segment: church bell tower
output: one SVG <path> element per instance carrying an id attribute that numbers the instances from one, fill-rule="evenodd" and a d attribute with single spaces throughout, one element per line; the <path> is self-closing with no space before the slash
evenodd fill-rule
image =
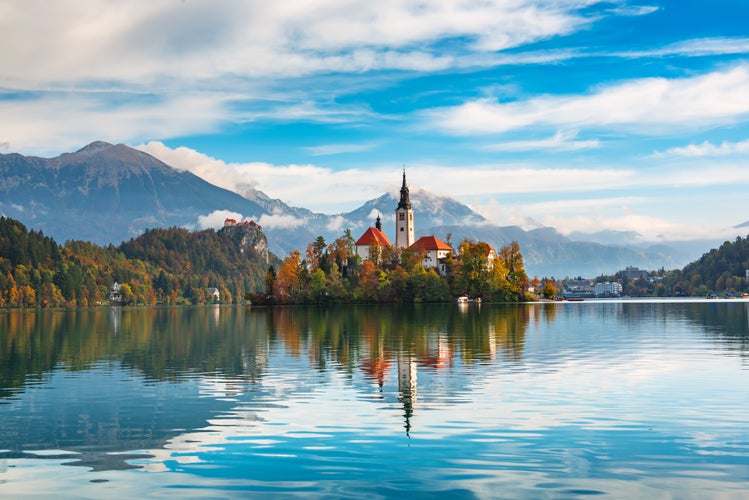
<path id="1" fill-rule="evenodd" d="M 398 206 L 395 211 L 396 223 L 396 232 L 395 245 L 396 249 L 408 248 L 415 242 L 414 231 L 414 222 L 413 218 L 414 214 L 409 197 L 409 190 L 406 183 L 406 174 L 404 168 L 402 186 L 400 192 L 400 200 Z"/>

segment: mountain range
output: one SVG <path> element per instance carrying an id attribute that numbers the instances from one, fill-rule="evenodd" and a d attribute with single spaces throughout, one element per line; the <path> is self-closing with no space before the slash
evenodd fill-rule
<path id="1" fill-rule="evenodd" d="M 0 155 L 0 214 L 21 221 L 29 228 L 39 230 L 59 241 L 86 240 L 102 245 L 119 244 L 151 228 L 176 226 L 197 229 L 222 226 L 226 217 L 254 220 L 264 228 L 270 251 L 283 258 L 292 250 L 303 251 L 320 234 L 330 243 L 348 228 L 356 239 L 381 214 L 384 232 L 394 241 L 393 214 L 398 201 L 394 193 L 387 193 L 348 213 L 329 215 L 291 206 L 256 189 L 241 195 L 213 185 L 189 172 L 178 170 L 143 152 L 124 145 L 95 142 L 77 151 L 48 159 L 11 153 Z M 632 234 L 609 232 L 564 236 L 554 229 L 546 227 L 527 231 L 517 226 L 495 226 L 459 201 L 410 186 L 410 195 L 415 214 L 416 237 L 433 234 L 456 245 L 464 239 L 487 242 L 497 249 L 515 240 L 519 243 L 529 275 L 566 277 L 612 274 L 628 265 L 649 269 L 682 267 L 721 242 L 703 241 L 642 247 L 631 246 Z"/>

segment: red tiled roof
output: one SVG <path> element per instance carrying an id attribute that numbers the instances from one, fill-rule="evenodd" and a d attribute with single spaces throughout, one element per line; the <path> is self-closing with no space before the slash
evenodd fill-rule
<path id="1" fill-rule="evenodd" d="M 358 246 L 367 246 L 375 244 L 382 246 L 392 246 L 391 242 L 385 234 L 380 230 L 375 228 L 369 227 L 365 232 L 355 243 Z"/>
<path id="2" fill-rule="evenodd" d="M 412 244 L 412 247 L 418 247 L 428 251 L 439 250 L 452 250 L 451 247 L 434 236 L 425 236 L 420 238 Z"/>

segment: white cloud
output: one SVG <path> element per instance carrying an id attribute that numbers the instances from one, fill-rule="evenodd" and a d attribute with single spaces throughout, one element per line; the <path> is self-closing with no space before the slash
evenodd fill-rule
<path id="1" fill-rule="evenodd" d="M 188 94 L 163 99 L 140 96 L 123 96 L 127 103 L 111 104 L 101 93 L 83 96 L 48 94 L 32 100 L 16 100 L 0 99 L 0 126 L 3 142 L 15 151 L 30 151 L 35 154 L 54 153 L 79 148 L 94 140 L 101 140 L 117 143 L 123 142 L 123 138 L 138 140 L 146 137 L 170 135 L 186 135 L 216 129 L 225 118 L 225 99 L 215 94 Z"/>
<path id="2" fill-rule="evenodd" d="M 688 40 L 668 45 L 664 47 L 654 49 L 638 51 L 619 52 L 611 54 L 616 56 L 632 58 L 649 57 L 676 56 L 688 56 L 693 57 L 702 56 L 721 55 L 742 54 L 749 53 L 749 38 L 743 37 L 713 37 Z"/>
<path id="3" fill-rule="evenodd" d="M 529 54 L 496 54 L 502 50 L 573 32 L 596 20 L 579 13 L 587 6 L 605 2 L 598 0 L 489 0 L 482 2 L 431 2 L 415 4 L 398 0 L 316 0 L 309 2 L 245 2 L 237 0 L 173 2 L 81 0 L 60 3 L 32 0 L 0 3 L 0 45 L 14 48 L 4 53 L 0 85 L 8 93 L 0 98 L 0 127 L 7 136 L 0 139 L 16 151 L 38 154 L 65 152 L 96 139 L 130 143 L 156 138 L 163 139 L 215 131 L 218 125 L 267 119 L 328 122 L 359 122 L 373 113 L 361 105 L 344 105 L 334 97 L 350 91 L 339 83 L 342 76 L 368 81 L 363 74 L 383 70 L 415 71 L 422 72 L 510 63 L 547 61 L 570 56 L 561 50 Z M 309 78 L 334 74 L 338 83 L 320 82 L 310 85 Z M 323 148 L 312 154 L 334 154 Z"/>
<path id="4" fill-rule="evenodd" d="M 512 141 L 494 144 L 485 147 L 484 149 L 490 151 L 521 151 L 544 150 L 569 151 L 573 151 L 585 149 L 600 148 L 600 143 L 597 139 L 589 140 L 574 140 L 577 135 L 577 131 L 565 132 L 560 131 L 553 136 L 545 139 L 534 140 Z"/>
<path id="5" fill-rule="evenodd" d="M 722 222 L 744 198 L 743 189 L 736 195 L 725 190 L 749 184 L 749 163 L 728 158 L 723 163 L 693 157 L 674 164 L 667 159 L 660 164 L 656 161 L 646 170 L 631 167 L 602 166 L 596 168 L 544 167 L 530 163 L 515 163 L 449 166 L 434 164 L 417 164 L 407 168 L 408 181 L 413 193 L 423 189 L 449 196 L 468 204 L 491 222 L 500 225 L 518 225 L 527 229 L 540 226 L 555 227 L 565 235 L 574 231 L 595 232 L 604 230 L 637 231 L 645 242 L 661 239 L 732 238 L 735 230 L 725 229 L 743 220 L 737 215 L 737 221 Z M 363 176 L 360 171 L 345 170 L 338 172 L 317 166 L 276 166 L 268 164 L 228 164 L 187 148 L 171 149 L 159 143 L 150 143 L 142 148 L 172 165 L 191 171 L 209 180 L 218 178 L 227 188 L 239 191 L 251 184 L 288 203 L 325 213 L 339 213 L 353 209 L 385 192 L 397 194 L 401 180 L 400 169 L 393 169 L 391 165 L 375 165 Z M 264 226 L 296 227 L 304 222 L 289 215 L 275 214 L 257 221 Z M 698 198 L 700 207 L 697 214 L 684 208 L 693 205 Z M 368 219 L 374 220 L 378 214 L 373 210 Z M 343 223 L 341 217 L 332 220 L 333 224 Z"/>
<path id="6" fill-rule="evenodd" d="M 578 212 L 593 212 L 598 211 L 605 207 L 624 207 L 642 203 L 649 199 L 641 196 L 625 196 L 623 197 L 589 198 L 543 201 L 524 204 L 524 208 L 531 212 L 554 213 L 568 214 Z"/>
<path id="7" fill-rule="evenodd" d="M 529 193 L 572 192 L 600 189 L 609 189 L 613 186 L 627 186 L 637 182 L 638 173 L 633 169 L 608 167 L 592 168 L 551 168 L 525 163 L 506 163 L 502 164 L 462 165 L 458 168 L 439 165 L 421 165 L 408 168 L 408 179 L 410 184 L 424 186 L 437 193 L 449 193 L 453 198 L 464 199 L 468 196 L 479 197 L 486 195 L 504 195 Z"/>
<path id="8" fill-rule="evenodd" d="M 739 142 L 726 142 L 716 145 L 706 141 L 701 144 L 692 144 L 682 147 L 677 147 L 669 149 L 664 152 L 655 152 L 654 157 L 666 157 L 670 156 L 685 157 L 723 156 L 749 153 L 749 140 Z"/>
<path id="9" fill-rule="evenodd" d="M 364 201 L 382 194 L 382 185 L 372 184 L 372 178 L 393 179 L 392 185 L 398 181 L 397 174 L 393 177 L 393 168 L 388 168 L 386 173 L 382 173 L 376 168 L 364 174 L 362 170 L 352 169 L 338 171 L 314 165 L 274 165 L 260 162 L 244 163 L 227 163 L 186 147 L 170 148 L 160 142 L 153 141 L 136 147 L 176 168 L 189 171 L 209 182 L 247 197 L 251 189 L 260 190 L 272 198 L 278 198 L 288 204 L 326 213 L 336 213 L 355 208 Z M 277 224 L 278 220 L 270 223 Z"/>
<path id="10" fill-rule="evenodd" d="M 552 214 L 546 215 L 540 218 L 545 224 L 558 230 L 563 234 L 569 234 L 575 231 L 593 233 L 605 230 L 626 231 L 634 232 L 640 234 L 640 240 L 631 243 L 650 242 L 656 242 L 663 239 L 674 241 L 684 241 L 704 238 L 708 239 L 724 236 L 735 236 L 735 231 L 713 225 L 702 225 L 696 226 L 691 223 L 677 222 L 655 215 L 633 212 L 627 213 L 623 208 L 621 215 L 589 215 L 579 214 L 571 217 Z"/>
<path id="11" fill-rule="evenodd" d="M 343 216 L 337 215 L 339 216 L 332 217 L 327 225 L 326 229 L 332 232 L 335 231 L 339 231 L 344 228 L 347 221 Z"/>
<path id="12" fill-rule="evenodd" d="M 656 6 L 635 6 L 624 5 L 613 8 L 609 11 L 617 15 L 630 16 L 639 16 L 648 15 L 658 11 L 660 8 Z"/>
<path id="13" fill-rule="evenodd" d="M 595 233 L 607 230 L 618 231 L 630 231 L 639 234 L 638 240 L 630 243 L 655 242 L 665 239 L 672 241 L 715 238 L 732 238 L 737 234 L 733 228 L 721 226 L 714 218 L 709 221 L 696 221 L 688 216 L 680 218 L 668 210 L 654 215 L 652 208 L 653 204 L 659 202 L 652 197 L 640 196 L 615 196 L 596 198 L 577 198 L 561 200 L 539 201 L 521 201 L 501 203 L 495 198 L 480 204 L 471 205 L 474 209 L 489 219 L 492 223 L 502 225 L 516 225 L 528 230 L 540 227 L 553 227 L 562 234 L 568 235 L 574 232 Z"/>
<path id="14" fill-rule="evenodd" d="M 288 3 L 227 1 L 219 3 L 197 1 L 158 3 L 143 1 L 113 3 L 103 0 L 69 1 L 65 5 L 35 0 L 4 4 L 0 30 L 0 43 L 15 49 L 4 54 L 3 74 L 6 82 L 14 82 L 20 87 L 37 87 L 41 82 L 54 83 L 93 81 L 152 83 L 165 73 L 187 83 L 236 75 L 254 77 L 302 76 L 319 71 L 362 71 L 385 68 L 432 69 L 446 49 L 430 51 L 430 44 L 443 39 L 463 37 L 473 41 L 471 49 L 495 51 L 569 33 L 592 21 L 578 14 L 578 9 L 601 1 L 559 0 L 538 0 L 520 3 L 515 0 L 490 0 L 483 2 L 434 2 L 417 4 L 401 1 L 331 0 Z"/>
<path id="15" fill-rule="evenodd" d="M 197 225 L 199 229 L 210 229 L 208 228 L 218 229 L 224 226 L 225 219 L 230 218 L 240 221 L 244 219 L 243 215 L 238 213 L 227 210 L 217 210 L 205 215 L 199 216 Z"/>
<path id="16" fill-rule="evenodd" d="M 662 232 L 670 229 L 643 219 L 625 218 L 610 212 L 626 205 L 637 207 L 644 215 L 658 209 L 663 219 L 688 218 L 669 228 L 681 236 L 688 224 L 703 224 L 703 229 L 725 219 L 728 198 L 722 193 L 717 199 L 708 197 L 711 187 L 731 188 L 749 184 L 749 163 L 733 161 L 718 165 L 694 160 L 687 162 L 657 164 L 646 170 L 609 166 L 594 168 L 546 168 L 528 163 L 517 163 L 451 166 L 428 164 L 413 165 L 408 168 L 408 181 L 414 193 L 421 189 L 450 196 L 470 205 L 489 220 L 499 225 L 516 224 L 527 227 L 529 218 L 546 225 L 557 224 L 571 231 L 578 221 L 583 227 L 606 223 L 606 228 L 624 230 L 616 225 L 639 221 Z M 356 170 L 335 171 L 317 166 L 278 166 L 267 164 L 232 164 L 217 160 L 187 148 L 171 149 L 159 143 L 150 143 L 141 148 L 174 166 L 186 170 L 241 194 L 251 185 L 294 206 L 300 206 L 323 213 L 334 214 L 354 209 L 386 192 L 397 194 L 401 179 L 400 170 L 388 165 L 373 165 L 367 176 Z M 266 226 L 296 227 L 303 222 L 289 215 L 275 214 L 257 223 Z M 694 198 L 694 189 L 699 190 L 702 207 L 697 217 L 682 208 Z M 598 220 L 590 214 L 605 214 L 605 220 Z M 378 213 L 372 212 L 368 218 L 373 221 Z M 674 201 L 674 194 L 683 197 Z M 334 225 L 341 219 L 333 219 Z"/>
<path id="17" fill-rule="evenodd" d="M 521 101 L 503 103 L 490 99 L 473 100 L 459 106 L 425 112 L 425 117 L 434 125 L 447 132 L 460 135 L 501 133 L 533 126 L 552 126 L 579 129 L 586 127 L 623 128 L 636 133 L 673 133 L 675 129 L 688 129 L 735 122 L 749 114 L 749 66 L 742 64 L 726 71 L 679 79 L 652 78 L 640 79 L 603 87 L 585 95 L 547 96 Z"/>
<path id="18" fill-rule="evenodd" d="M 269 215 L 264 213 L 257 222 L 261 226 L 269 228 L 291 228 L 298 227 L 304 224 L 306 220 L 299 218 L 297 218 L 289 214 L 276 213 Z"/>

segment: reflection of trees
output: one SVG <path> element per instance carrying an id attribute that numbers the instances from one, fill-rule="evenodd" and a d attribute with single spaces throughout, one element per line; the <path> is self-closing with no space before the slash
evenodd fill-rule
<path id="1" fill-rule="evenodd" d="M 193 308 L 162 308 L 116 309 L 33 311 L 9 311 L 0 315 L 0 397 L 7 397 L 13 390 L 58 368 L 73 371 L 88 369 L 100 361 L 114 359 L 139 370 L 147 377 L 154 380 L 175 380 L 183 374 L 208 373 L 242 377 L 251 382 L 261 377 L 267 360 L 269 317 L 268 311 L 247 311 L 240 307 L 226 308 L 197 307 Z"/>
<path id="2" fill-rule="evenodd" d="M 252 383 L 261 376 L 267 356 L 267 343 L 268 317 L 265 311 L 250 312 L 241 307 L 218 308 L 214 307 L 143 309 L 137 314 L 123 314 L 121 329 L 125 338 L 118 354 L 124 364 L 140 369 L 146 376 L 158 380 L 173 380 L 185 374 L 196 373 L 219 374 L 230 377 L 241 377 Z"/>
<path id="3" fill-rule="evenodd" d="M 645 321 L 680 322 L 688 321 L 693 327 L 703 330 L 717 340 L 721 347 L 728 351 L 737 351 L 741 356 L 745 355 L 749 346 L 749 317 L 748 304 L 742 300 L 718 300 L 701 302 L 680 302 L 612 303 L 595 309 L 595 313 L 601 317 L 616 315 L 619 321 L 636 329 Z M 589 312 L 580 311 L 580 315 L 588 315 Z"/>
<path id="4" fill-rule="evenodd" d="M 412 354 L 417 365 L 437 369 L 450 367 L 457 355 L 466 363 L 504 356 L 515 359 L 521 356 L 529 317 L 529 308 L 520 305 L 470 307 L 469 314 L 460 314 L 455 304 L 355 306 L 330 308 L 296 307 L 251 310 L 238 307 L 155 308 L 36 311 L 10 311 L 0 315 L 0 381 L 4 397 L 34 378 L 38 379 L 53 369 L 82 370 L 103 359 L 116 359 L 154 380 L 174 380 L 186 373 L 208 373 L 243 378 L 251 383 L 262 376 L 271 343 L 279 341 L 291 356 L 307 355 L 315 368 L 326 369 L 329 365 L 350 372 L 358 368 L 381 384 L 399 351 Z"/>
<path id="5" fill-rule="evenodd" d="M 0 441 L 9 452 L 3 456 L 22 456 L 22 450 L 54 448 L 77 452 L 75 464 L 101 469 L 129 468 L 127 462 L 133 455 L 110 455 L 108 452 L 158 448 L 182 429 L 201 428 L 219 404 L 230 407 L 230 402 L 221 403 L 197 396 L 195 384 L 174 385 L 169 390 L 161 389 L 153 381 L 181 380 L 198 374 L 223 375 L 222 379 L 238 379 L 243 387 L 258 380 L 268 364 L 268 316 L 264 311 L 250 313 L 242 308 L 108 309 L 93 310 L 11 311 L 0 315 L 0 381 L 3 400 L 43 379 L 56 385 L 56 391 L 45 391 L 33 397 L 34 405 L 49 405 L 49 414 L 41 418 L 32 411 L 33 418 L 9 418 L 0 424 Z M 87 371 L 71 379 L 61 374 Z M 120 372 L 127 375 L 121 378 L 101 376 Z M 0 410 L 10 410 L 11 406 L 4 406 L 0 399 Z"/>
<path id="6" fill-rule="evenodd" d="M 408 433 L 416 403 L 418 370 L 442 370 L 451 368 L 458 359 L 465 364 L 505 356 L 513 359 L 521 355 L 528 313 L 524 306 L 471 308 L 462 316 L 455 304 L 358 306 L 329 308 L 307 307 L 252 309 L 239 307 L 117 308 L 29 311 L 8 311 L 0 315 L 0 398 L 7 399 L 40 379 L 50 380 L 61 371 L 73 372 L 93 370 L 80 376 L 93 377 L 104 364 L 107 370 L 137 371 L 145 378 L 126 376 L 131 386 L 116 388 L 85 386 L 94 391 L 136 391 L 139 383 L 180 382 L 202 374 L 223 380 L 240 392 L 261 381 L 274 345 L 280 345 L 289 357 L 306 356 L 314 369 L 343 371 L 350 378 L 356 373 L 381 389 L 389 381 L 396 386 Z M 170 408 L 138 391 L 128 403 L 103 398 L 101 408 L 86 407 L 88 399 L 74 397 L 60 400 L 66 404 L 44 424 L 20 419 L 0 427 L 0 436 L 12 449 L 42 448 L 53 442 L 62 449 L 81 452 L 79 464 L 108 469 L 126 467 L 127 456 L 112 459 L 105 452 L 158 447 L 175 434 L 174 428 L 199 428 L 211 412 L 210 400 L 197 401 L 187 385 L 168 398 Z M 19 436 L 25 436 L 23 443 L 17 442 Z"/>
<path id="7" fill-rule="evenodd" d="M 412 355 L 418 365 L 437 369 L 451 367 L 455 355 L 460 355 L 464 363 L 493 359 L 498 355 L 517 360 L 522 354 L 525 333 L 530 317 L 529 307 L 518 305 L 495 305 L 471 308 L 470 314 L 461 314 L 456 304 L 426 304 L 422 305 L 387 305 L 351 306 L 334 308 L 294 307 L 273 309 L 273 333 L 282 342 L 289 353 L 296 356 L 306 353 L 314 367 L 322 370 L 332 363 L 336 368 L 350 371 L 356 365 L 381 385 L 385 369 L 392 365 L 397 353 L 404 351 Z"/>
<path id="8" fill-rule="evenodd" d="M 458 358 L 462 363 L 521 359 L 529 322 L 554 321 L 558 305 L 470 305 L 463 315 L 455 304 L 417 304 L 332 307 L 288 307 L 261 309 L 226 307 L 115 309 L 32 311 L 7 311 L 0 315 L 0 397 L 7 397 L 31 381 L 40 379 L 54 369 L 73 371 L 87 369 L 99 361 L 115 359 L 138 370 L 151 380 L 175 380 L 184 374 L 206 373 L 241 378 L 250 384 L 262 378 L 272 343 L 280 343 L 288 354 L 296 357 L 307 356 L 312 366 L 320 370 L 333 369 L 352 373 L 357 370 L 380 387 L 397 364 L 398 353 L 410 354 L 418 367 L 437 370 L 451 367 Z M 721 340 L 726 349 L 745 353 L 749 339 L 749 316 L 745 302 L 722 301 L 697 304 L 612 304 L 596 309 L 596 314 L 615 315 L 622 321 L 637 322 L 648 316 L 679 320 L 687 319 Z"/>
<path id="9" fill-rule="evenodd" d="M 14 310 L 0 313 L 0 397 L 5 398 L 27 383 L 40 379 L 56 367 L 62 367 L 67 370 L 76 370 L 85 369 L 111 349 L 112 339 L 107 335 L 93 335 L 92 332 L 107 331 L 108 318 L 101 312 L 93 312 L 88 310 L 50 311 L 28 310 L 20 311 Z M 87 324 L 85 330 L 80 327 L 81 323 Z"/>
<path id="10" fill-rule="evenodd" d="M 216 379 L 240 393 L 263 381 L 271 353 L 282 351 L 280 357 L 306 359 L 314 370 L 343 372 L 348 381 L 359 375 L 364 393 L 369 391 L 401 409 L 407 435 L 421 404 L 429 403 L 430 385 L 436 374 L 474 363 L 516 361 L 523 358 L 528 325 L 556 322 L 557 313 L 564 319 L 579 315 L 581 322 L 604 324 L 600 319 L 635 328 L 654 319 L 704 331 L 723 349 L 745 355 L 749 333 L 749 315 L 745 301 L 665 304 L 612 303 L 591 305 L 549 304 L 520 305 L 470 304 L 462 314 L 456 304 L 438 304 L 263 308 L 221 307 L 172 308 L 122 308 L 27 311 L 7 311 L 0 314 L 0 411 L 10 408 L 6 401 L 29 386 L 53 378 L 58 371 L 75 372 L 100 367 L 130 373 L 135 399 L 94 410 L 85 398 L 60 399 L 71 403 L 70 408 L 60 407 L 42 423 L 17 418 L 0 425 L 0 443 L 12 451 L 45 447 L 53 442 L 62 449 L 83 451 L 83 464 L 104 468 L 122 467 L 128 457 L 114 458 L 103 452 L 159 447 L 177 433 L 176 428 L 199 429 L 220 404 L 231 405 L 196 397 L 189 384 L 164 384 L 176 387 L 162 400 L 136 388 L 157 381 L 180 381 L 197 376 L 204 384 Z M 437 390 L 460 392 L 468 377 L 455 377 Z M 74 387 L 87 387 L 100 372 L 94 370 L 86 382 Z"/>
<path id="11" fill-rule="evenodd" d="M 452 368 L 457 358 L 464 364 L 500 359 L 516 360 L 521 358 L 531 307 L 519 305 L 487 305 L 479 307 L 473 304 L 465 311 L 461 312 L 456 304 L 443 304 L 351 306 L 336 308 L 286 308 L 273 310 L 275 333 L 292 355 L 300 356 L 305 352 L 313 367 L 322 370 L 330 368 L 344 371 L 348 374 L 358 368 L 365 379 L 377 387 L 377 393 L 381 394 L 386 380 L 397 383 L 399 402 L 403 409 L 406 434 L 410 432 L 417 399 L 417 371 L 423 369 L 436 371 Z"/>
<path id="12" fill-rule="evenodd" d="M 738 352 L 742 356 L 746 356 L 749 345 L 749 305 L 743 301 L 726 301 L 713 301 L 699 304 L 699 307 L 686 308 L 686 314 L 689 319 L 698 325 L 706 329 L 707 333 L 718 339 L 725 350 Z"/>

